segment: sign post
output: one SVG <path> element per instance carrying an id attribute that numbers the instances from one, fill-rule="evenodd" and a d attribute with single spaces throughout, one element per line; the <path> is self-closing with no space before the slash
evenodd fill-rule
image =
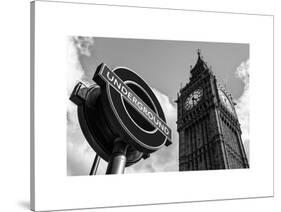
<path id="1" fill-rule="evenodd" d="M 127 157 L 126 159 L 126 154 L 128 146 L 129 145 L 119 139 L 116 139 L 114 142 L 114 146 L 112 154 L 109 161 L 107 169 L 106 174 L 122 174 L 124 173 Z"/>
<path id="2" fill-rule="evenodd" d="M 98 154 L 96 154 L 92 167 L 89 175 L 96 175 L 98 167 L 100 160 L 100 156 L 99 158 Z"/>

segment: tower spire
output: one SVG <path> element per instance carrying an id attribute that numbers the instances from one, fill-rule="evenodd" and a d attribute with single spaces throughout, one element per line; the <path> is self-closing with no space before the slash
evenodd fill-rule
<path id="1" fill-rule="evenodd" d="M 209 69 L 206 62 L 204 62 L 203 57 L 201 53 L 201 49 L 199 48 L 198 47 L 197 52 L 198 58 L 196 64 L 192 67 L 190 71 L 191 75 L 191 78 L 189 79 L 194 79 L 201 74 L 206 71 L 209 70 Z"/>
<path id="2" fill-rule="evenodd" d="M 197 54 L 200 59 L 201 57 L 201 49 L 199 47 L 197 50 Z"/>

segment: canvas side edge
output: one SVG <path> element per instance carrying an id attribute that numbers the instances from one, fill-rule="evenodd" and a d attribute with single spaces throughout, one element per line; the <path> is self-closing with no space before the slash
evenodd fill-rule
<path id="1" fill-rule="evenodd" d="M 35 1 L 31 1 L 33 2 L 30 2 L 30 209 L 34 211 L 35 211 L 35 110 L 34 112 L 35 107 L 35 103 L 34 98 L 35 92 L 34 88 L 35 88 L 35 57 Z"/>

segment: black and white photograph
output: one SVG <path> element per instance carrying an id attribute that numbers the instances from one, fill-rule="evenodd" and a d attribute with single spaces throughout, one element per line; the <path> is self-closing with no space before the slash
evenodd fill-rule
<path id="1" fill-rule="evenodd" d="M 274 196 L 274 134 L 273 87 L 274 83 L 273 60 L 273 16 L 246 14 L 174 8 L 141 7 L 100 4 L 54 2 L 41 0 L 31 3 L 31 60 L 30 83 L 31 106 L 30 173 L 30 208 L 35 211 L 68 210 L 147 205 L 154 205 L 268 197 Z"/>
<path id="2" fill-rule="evenodd" d="M 77 36 L 68 36 L 67 41 L 67 93 L 69 100 L 67 106 L 67 175 L 71 176 L 167 172 L 232 169 L 241 169 L 250 168 L 250 137 L 249 124 L 250 110 L 249 79 L 250 60 L 249 55 L 250 45 L 246 43 L 231 43 L 136 39 Z M 98 72 L 103 72 L 102 76 L 98 76 Z"/>

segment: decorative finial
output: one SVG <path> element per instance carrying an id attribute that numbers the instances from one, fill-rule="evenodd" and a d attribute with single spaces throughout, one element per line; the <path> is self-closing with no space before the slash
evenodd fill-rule
<path id="1" fill-rule="evenodd" d="M 201 49 L 198 48 L 197 51 L 198 57 L 202 56 L 201 55 Z"/>

